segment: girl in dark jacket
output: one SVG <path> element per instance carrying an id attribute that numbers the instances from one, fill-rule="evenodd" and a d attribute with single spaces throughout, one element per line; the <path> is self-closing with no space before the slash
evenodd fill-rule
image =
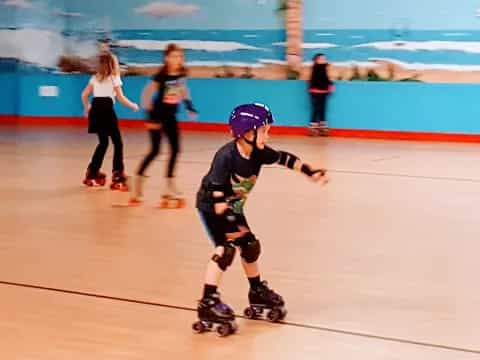
<path id="1" fill-rule="evenodd" d="M 311 76 L 309 84 L 309 90 L 312 106 L 312 112 L 310 124 L 311 135 L 321 135 L 326 136 L 328 133 L 328 128 L 326 118 L 326 105 L 329 94 L 334 91 L 334 86 L 328 75 L 328 64 L 324 55 L 325 54 L 316 54 L 313 59 L 313 64 Z"/>

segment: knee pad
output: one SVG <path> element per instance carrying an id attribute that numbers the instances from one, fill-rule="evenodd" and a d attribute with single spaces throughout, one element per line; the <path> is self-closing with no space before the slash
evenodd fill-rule
<path id="1" fill-rule="evenodd" d="M 259 240 L 251 233 L 249 233 L 237 240 L 239 244 L 241 251 L 241 256 L 248 264 L 253 263 L 258 260 L 261 253 L 261 246 Z"/>
<path id="2" fill-rule="evenodd" d="M 216 262 L 221 270 L 224 271 L 231 265 L 234 259 L 235 254 L 236 250 L 234 246 L 228 244 L 222 246 L 224 251 L 222 255 L 214 254 L 212 257 L 212 261 Z"/>

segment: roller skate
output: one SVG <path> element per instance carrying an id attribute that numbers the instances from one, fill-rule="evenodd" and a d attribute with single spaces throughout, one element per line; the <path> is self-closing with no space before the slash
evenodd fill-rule
<path id="1" fill-rule="evenodd" d="M 163 194 L 158 208 L 165 209 L 177 209 L 185 207 L 185 200 L 182 193 L 178 190 L 174 182 L 173 178 L 167 178 L 167 192 Z"/>
<path id="2" fill-rule="evenodd" d="M 129 206 L 137 206 L 142 204 L 143 202 L 143 187 L 146 177 L 147 176 L 141 175 L 136 175 L 134 178 L 133 192 L 133 196 L 129 199 Z"/>
<path id="3" fill-rule="evenodd" d="M 222 302 L 218 293 L 215 293 L 199 301 L 198 308 L 197 306 L 198 320 L 192 326 L 193 331 L 197 333 L 202 333 L 206 331 L 213 331 L 214 327 L 217 334 L 221 337 L 225 337 L 236 332 L 238 327 L 235 321 L 235 316 L 233 310 L 226 304 Z"/>
<path id="4" fill-rule="evenodd" d="M 324 137 L 328 137 L 329 135 L 329 130 L 325 121 L 321 121 L 319 124 L 319 132 L 320 136 Z"/>
<path id="5" fill-rule="evenodd" d="M 98 186 L 104 186 L 106 182 L 106 175 L 103 173 L 99 171 L 95 172 L 92 172 L 89 168 L 86 173 L 85 179 L 83 180 L 83 184 L 89 187 Z"/>
<path id="6" fill-rule="evenodd" d="M 127 181 L 127 177 L 123 171 L 114 171 L 112 174 L 112 182 L 110 186 L 111 190 L 126 191 L 128 191 Z"/>
<path id="7" fill-rule="evenodd" d="M 273 290 L 269 288 L 267 282 L 263 281 L 260 286 L 250 289 L 248 297 L 249 299 L 250 306 L 244 310 L 244 315 L 249 319 L 259 319 L 264 312 L 269 311 L 266 315 L 266 319 L 271 322 L 277 322 L 282 320 L 286 317 L 287 312 L 283 298 Z"/>
<path id="8" fill-rule="evenodd" d="M 328 129 L 325 122 L 321 122 L 317 123 L 315 122 L 311 122 L 309 128 L 309 136 L 316 137 L 320 136 L 325 137 L 329 136 L 328 135 Z"/>
<path id="9" fill-rule="evenodd" d="M 320 129 L 319 124 L 315 122 L 311 122 L 308 129 L 308 135 L 312 137 L 316 137 L 320 135 Z"/>

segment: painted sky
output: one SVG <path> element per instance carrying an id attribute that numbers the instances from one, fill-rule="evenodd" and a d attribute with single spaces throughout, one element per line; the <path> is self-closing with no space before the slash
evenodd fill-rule
<path id="1" fill-rule="evenodd" d="M 461 29 L 480 30 L 480 17 L 476 17 L 476 13 L 480 6 L 480 0 L 329 0 L 305 0 L 305 28 L 318 29 L 390 29 L 396 26 L 407 26 L 411 29 L 421 30 L 426 29 Z"/>
<path id="2" fill-rule="evenodd" d="M 0 25 L 4 27 L 17 25 L 58 26 L 62 23 L 66 23 L 68 28 L 77 29 L 88 29 L 107 25 L 114 29 L 272 29 L 283 28 L 282 20 L 274 13 L 278 0 L 171 0 L 165 1 L 143 0 L 0 0 Z M 476 17 L 476 10 L 480 8 L 480 0 L 305 0 L 305 29 L 390 29 L 394 27 L 408 27 L 412 29 L 480 29 L 480 17 Z"/>
<path id="3" fill-rule="evenodd" d="M 280 17 L 275 14 L 277 0 L 168 0 L 162 1 L 148 0 L 0 0 L 0 24 L 4 26 L 14 26 L 15 21 L 21 24 L 27 23 L 36 17 L 39 25 L 49 25 L 48 17 L 53 17 L 54 12 L 68 22 L 70 27 L 79 28 L 90 28 L 97 25 L 102 26 L 107 18 L 110 26 L 114 29 L 270 29 L 281 28 L 282 22 Z M 5 1 L 10 5 L 18 2 L 19 6 L 5 6 Z"/>

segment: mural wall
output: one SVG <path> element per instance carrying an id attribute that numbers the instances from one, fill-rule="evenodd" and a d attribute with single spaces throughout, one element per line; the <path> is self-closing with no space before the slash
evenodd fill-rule
<path id="1" fill-rule="evenodd" d="M 476 0 L 401 0 L 365 0 L 359 1 L 345 0 L 325 1 L 305 0 L 304 21 L 305 25 L 304 38 L 305 59 L 309 59 L 321 47 L 333 64 L 333 78 L 344 80 L 397 81 L 446 82 L 480 82 L 480 2 Z"/>
<path id="2" fill-rule="evenodd" d="M 0 34 L 0 55 L 3 66 L 12 59 L 19 59 L 22 71 L 50 71 L 68 73 L 92 71 L 95 55 L 98 49 L 97 40 L 108 39 L 111 48 L 119 57 L 124 75 L 149 75 L 157 70 L 162 60 L 162 51 L 168 42 L 174 41 L 184 48 L 192 77 L 231 77 L 277 79 L 285 78 L 285 40 L 284 19 L 277 0 L 245 0 L 219 1 L 209 0 L 177 1 L 113 0 L 96 1 L 86 0 L 79 1 L 39 0 L 0 0 L 0 23 L 2 27 Z M 10 15 L 15 12 L 20 15 L 14 18 Z"/>
<path id="3" fill-rule="evenodd" d="M 303 79 L 308 78 L 311 58 L 317 52 L 324 52 L 332 64 L 331 75 L 336 80 L 451 82 L 480 82 L 480 19 L 476 10 L 480 3 L 476 0 L 422 0 L 364 0 L 360 1 L 344 0 L 328 1 L 310 0 L 175 0 L 163 1 L 141 0 L 0 0 L 0 72 L 13 71 L 18 63 L 18 69 L 25 72 L 54 72 L 67 74 L 92 71 L 99 39 L 108 39 L 112 49 L 119 57 L 125 75 L 149 75 L 156 71 L 162 60 L 162 50 L 168 42 L 175 41 L 185 49 L 191 77 L 206 78 L 230 78 L 285 79 L 290 73 L 287 69 L 287 58 Z"/>

